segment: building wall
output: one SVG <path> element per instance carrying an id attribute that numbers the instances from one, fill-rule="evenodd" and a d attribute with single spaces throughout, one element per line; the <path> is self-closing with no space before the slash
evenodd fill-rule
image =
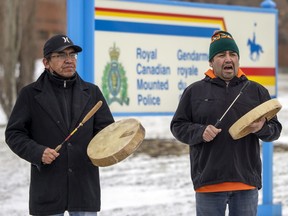
<path id="1" fill-rule="evenodd" d="M 38 53 L 39 58 L 43 57 L 42 51 L 43 47 L 44 44 L 47 39 L 56 34 L 66 33 L 66 0 L 37 0 L 36 3 L 36 21 L 35 25 L 36 33 L 36 41 Z"/>
<path id="2" fill-rule="evenodd" d="M 42 48 L 46 40 L 51 36 L 58 33 L 66 33 L 66 0 L 37 0 L 36 3 L 36 24 L 35 28 L 37 33 L 37 45 L 39 52 L 39 57 L 42 57 Z M 279 39 L 278 58 L 280 67 L 288 67 L 288 55 L 286 54 L 288 50 L 288 0 L 273 0 L 276 4 L 279 11 Z M 238 5 L 244 6 L 259 7 L 263 0 L 252 0 L 254 1 L 246 0 L 186 0 L 184 1 L 192 2 L 211 3 L 215 4 Z"/>

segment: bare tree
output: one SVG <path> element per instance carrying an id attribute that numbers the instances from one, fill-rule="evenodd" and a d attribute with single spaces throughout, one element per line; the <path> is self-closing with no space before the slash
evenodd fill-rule
<path id="1" fill-rule="evenodd" d="M 33 10 L 35 4 L 34 0 L 0 0 L 0 26 L 1 30 L 0 43 L 1 50 L 0 59 L 0 102 L 7 117 L 9 117 L 13 106 L 16 100 L 18 89 L 24 85 L 31 81 L 34 68 L 35 57 L 33 53 L 34 51 L 31 44 L 35 43 L 32 33 L 34 29 L 28 29 L 32 27 L 34 22 L 30 19 L 33 19 L 34 9 Z"/>
<path id="2" fill-rule="evenodd" d="M 6 115 L 9 116 L 11 108 L 15 102 L 16 96 L 16 81 L 15 77 L 16 65 L 18 59 L 20 48 L 21 35 L 20 33 L 21 19 L 20 19 L 23 7 L 21 9 L 22 0 L 2 0 L 0 6 L 1 10 L 1 14 L 5 14 L 2 17 L 2 24 L 1 28 L 2 30 L 2 34 L 1 47 L 3 47 L 3 51 L 1 60 L 1 64 L 3 69 L 3 79 L 1 79 L 1 92 L 0 96 L 2 107 Z"/>
<path id="3" fill-rule="evenodd" d="M 36 0 L 25 0 L 26 2 L 25 7 L 25 11 L 23 11 L 23 21 L 21 47 L 19 55 L 20 71 L 19 78 L 17 81 L 17 94 L 21 89 L 21 88 L 30 83 L 33 81 L 34 70 L 36 57 L 36 41 L 35 37 L 36 33 L 34 29 L 35 14 Z"/>

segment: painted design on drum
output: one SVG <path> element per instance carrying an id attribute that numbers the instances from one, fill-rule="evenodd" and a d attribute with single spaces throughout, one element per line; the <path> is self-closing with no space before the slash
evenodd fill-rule
<path id="1" fill-rule="evenodd" d="M 122 64 L 118 62 L 120 54 L 120 49 L 119 49 L 114 42 L 113 47 L 109 48 L 110 62 L 106 64 L 103 75 L 102 80 L 102 91 L 104 96 L 106 100 L 109 105 L 115 102 L 120 103 L 118 104 L 122 105 L 124 104 L 129 105 L 129 98 L 127 94 L 128 85 L 127 84 L 127 78 L 125 74 L 126 73 Z"/>

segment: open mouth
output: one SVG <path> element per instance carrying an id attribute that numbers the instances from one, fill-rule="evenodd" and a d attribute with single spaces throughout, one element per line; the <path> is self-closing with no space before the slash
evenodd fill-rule
<path id="1" fill-rule="evenodd" d="M 224 65 L 224 70 L 233 70 L 233 66 L 231 65 L 226 65 L 225 67 Z"/>

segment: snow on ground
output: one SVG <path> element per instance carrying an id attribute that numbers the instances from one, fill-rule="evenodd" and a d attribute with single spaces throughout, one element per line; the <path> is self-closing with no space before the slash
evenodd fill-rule
<path id="1" fill-rule="evenodd" d="M 102 192 L 102 210 L 98 216 L 182 216 L 195 215 L 195 201 L 193 187 L 190 177 L 189 168 L 189 160 L 188 155 L 176 156 L 172 156 L 150 157 L 144 154 L 139 154 L 131 156 L 119 163 L 108 167 L 100 168 Z M 5 143 L 4 138 L 5 125 L 0 128 L 0 210 L 0 216 L 23 216 L 28 215 L 29 171 L 29 164 L 12 153 Z M 273 159 L 273 182 L 274 204 L 282 203 L 282 216 L 288 216 L 288 151 L 275 151 Z M 139 118 L 146 130 L 146 138 L 153 139 L 162 138 L 166 139 L 172 138 L 169 128 L 171 117 L 142 117 Z M 274 143 L 274 145 L 288 145 L 288 114 L 287 110 L 288 86 L 288 75 L 279 74 L 279 91 L 278 99 L 283 106 L 282 110 L 279 112 L 278 117 L 283 126 L 283 131 L 279 140 Z M 0 124 L 5 123 L 4 115 L 0 112 Z M 259 204 L 262 204 L 262 189 L 259 194 Z"/>
<path id="2" fill-rule="evenodd" d="M 145 155 L 132 156 L 117 164 L 109 167 L 100 168 L 102 191 L 102 210 L 98 216 L 182 216 L 195 215 L 195 202 L 194 193 L 190 179 L 188 155 L 178 156 L 164 156 L 156 158 Z M 4 143 L 1 141 L 0 153 L 1 155 L 0 161 L 1 165 L 0 170 L 1 175 L 0 178 L 1 185 L 0 190 L 0 215 L 11 216 L 21 216 L 28 215 L 28 196 L 29 174 L 29 164 L 13 155 Z M 276 152 L 274 156 L 274 204 L 282 203 L 282 208 L 283 216 L 288 216 L 288 167 L 287 152 Z M 262 203 L 262 191 L 260 191 L 259 198 L 259 203 Z M 0 132 L 3 133 L 3 127 Z"/>

